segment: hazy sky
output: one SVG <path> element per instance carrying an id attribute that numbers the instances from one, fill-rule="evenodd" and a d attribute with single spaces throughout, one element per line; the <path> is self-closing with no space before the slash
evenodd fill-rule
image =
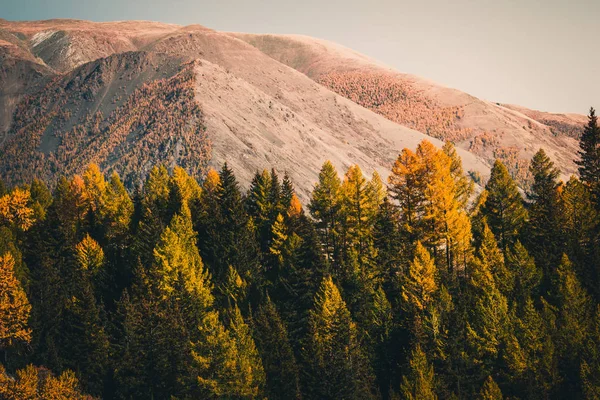
<path id="1" fill-rule="evenodd" d="M 600 107 L 600 0 L 428 0 L 414 1 L 392 0 L 334 0 L 208 0 L 0 0 L 0 18 L 11 20 L 31 20 L 55 18 L 77 18 L 97 21 L 139 19 L 185 24 L 195 23 L 219 30 L 261 33 L 291 33 L 304 34 L 334 41 L 380 60 L 401 71 L 415 74 L 464 91 L 487 100 L 517 104 L 546 111 L 587 113 L 590 106 Z"/>

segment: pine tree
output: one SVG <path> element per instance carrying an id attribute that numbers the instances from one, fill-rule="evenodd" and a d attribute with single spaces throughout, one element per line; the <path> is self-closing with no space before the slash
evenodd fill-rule
<path id="1" fill-rule="evenodd" d="M 530 170 L 534 178 L 528 198 L 532 202 L 529 214 L 529 222 L 527 232 L 527 242 L 530 252 L 543 271 L 547 279 L 550 275 L 550 268 L 558 264 L 560 260 L 563 245 L 561 224 L 562 210 L 560 198 L 559 184 L 557 180 L 559 173 L 553 163 L 541 148 L 534 156 L 531 162 Z"/>
<path id="2" fill-rule="evenodd" d="M 393 371 L 395 367 L 394 356 L 394 347 L 395 343 L 393 341 L 395 330 L 393 310 L 384 290 L 380 286 L 374 293 L 369 320 L 367 324 L 368 348 L 370 353 L 379 392 L 385 399 L 389 393 L 392 383 L 393 375 Z"/>
<path id="3" fill-rule="evenodd" d="M 151 283 L 163 299 L 173 296 L 178 297 L 184 294 L 190 298 L 189 311 L 192 317 L 192 323 L 197 323 L 206 309 L 212 306 L 214 299 L 212 295 L 210 279 L 202 261 L 196 245 L 196 234 L 193 230 L 190 211 L 184 204 L 181 213 L 174 216 L 169 226 L 165 229 L 157 246 L 154 251 L 154 262 L 150 271 Z M 182 288 L 184 293 L 178 293 Z"/>
<path id="4" fill-rule="evenodd" d="M 516 184 L 509 174 L 505 166 L 498 160 L 496 160 L 492 169 L 490 177 L 486 185 L 486 198 L 481 210 L 482 214 L 487 220 L 488 225 L 496 237 L 499 241 L 501 249 L 506 252 L 507 248 L 517 240 L 527 218 L 527 212 L 523 205 L 523 199 Z"/>
<path id="5" fill-rule="evenodd" d="M 519 391 L 521 395 L 530 398 L 546 398 L 550 396 L 558 376 L 555 347 L 549 330 L 542 314 L 537 311 L 532 300 L 528 298 L 524 303 L 520 314 L 514 318 L 514 331 L 516 343 L 520 352 L 521 365 L 508 363 L 511 370 L 511 386 Z"/>
<path id="6" fill-rule="evenodd" d="M 369 187 L 369 183 L 364 177 L 358 164 L 350 167 L 345 175 L 341 188 L 342 212 L 344 216 L 343 231 L 343 247 L 344 259 L 346 258 L 345 254 L 351 249 L 355 251 L 358 257 L 358 262 L 360 267 L 370 261 L 367 259 L 372 251 L 372 243 L 370 243 L 372 228 L 371 224 L 372 220 L 371 216 L 375 214 L 378 206 L 373 200 Z"/>
<path id="7" fill-rule="evenodd" d="M 340 207 L 340 191 L 341 183 L 336 170 L 330 161 L 326 161 L 323 165 L 319 174 L 319 180 L 312 193 L 310 202 L 308 207 L 312 216 L 317 222 L 317 228 L 321 236 L 325 256 L 328 263 L 332 264 L 337 256 L 337 237 L 339 233 L 338 220 L 338 214 Z"/>
<path id="8" fill-rule="evenodd" d="M 245 322 L 237 305 L 230 311 L 229 320 L 229 330 L 236 347 L 237 351 L 235 374 L 235 378 L 232 383 L 234 387 L 235 396 L 241 398 L 257 398 L 262 397 L 264 391 L 265 381 L 265 373 L 260 356 L 252 336 L 250 327 Z"/>
<path id="9" fill-rule="evenodd" d="M 37 368 L 30 364 L 26 367 L 17 371 L 14 378 L 8 376 L 3 366 L 0 364 L 0 398 L 10 400 L 41 399 L 45 400 L 58 399 L 83 400 L 90 399 L 90 396 L 81 393 L 78 380 L 72 371 L 65 371 L 58 377 L 53 376 L 51 372 L 42 367 Z"/>
<path id="10" fill-rule="evenodd" d="M 507 337 L 509 326 L 508 306 L 507 301 L 497 286 L 496 281 L 492 272 L 493 265 L 499 262 L 497 246 L 490 231 L 488 238 L 478 250 L 478 254 L 472 264 L 467 291 L 466 346 L 466 362 L 470 371 L 469 376 L 479 382 L 492 372 L 499 356 L 501 346 Z M 492 246 L 490 242 L 494 242 Z"/>
<path id="11" fill-rule="evenodd" d="M 586 186 L 575 177 L 571 177 L 565 186 L 562 195 L 562 215 L 561 222 L 565 238 L 568 256 L 573 261 L 575 269 L 581 282 L 586 285 L 586 289 L 592 293 L 600 296 L 598 285 L 600 281 L 600 263 L 597 258 L 598 241 L 596 233 L 599 226 L 598 215 L 592 201 L 590 193 Z"/>
<path id="12" fill-rule="evenodd" d="M 14 230 L 25 231 L 29 229 L 34 224 L 34 210 L 29 206 L 30 198 L 30 192 L 16 187 L 10 193 L 6 194 L 0 198 L 0 225 L 4 225 L 9 227 Z"/>
<path id="13" fill-rule="evenodd" d="M 491 376 L 489 376 L 485 381 L 479 394 L 479 399 L 484 400 L 502 400 L 503 396 L 501 390 Z"/>
<path id="14" fill-rule="evenodd" d="M 403 307 L 407 313 L 417 316 L 423 313 L 429 306 L 437 289 L 437 271 L 434 262 L 429 253 L 419 242 L 417 242 L 414 259 L 410 264 L 407 272 L 403 279 L 402 292 Z"/>
<path id="15" fill-rule="evenodd" d="M 579 361 L 584 349 L 590 318 L 590 299 L 578 280 L 575 274 L 571 263 L 567 256 L 563 255 L 561 262 L 554 275 L 554 294 L 557 311 L 557 322 L 558 334 L 556 343 L 560 358 L 560 371 L 565 380 L 562 389 L 562 393 L 576 393 L 580 390 L 579 383 Z"/>
<path id="16" fill-rule="evenodd" d="M 403 399 L 410 400 L 434 400 L 438 398 L 435 392 L 435 376 L 433 367 L 428 362 L 425 354 L 418 344 L 412 351 L 409 363 L 408 373 L 403 376 L 400 390 Z"/>
<path id="17" fill-rule="evenodd" d="M 600 397 L 600 305 L 598 305 L 592 322 L 584 352 L 584 354 L 580 369 L 580 374 L 585 398 L 590 399 L 595 399 Z"/>
<path id="18" fill-rule="evenodd" d="M 314 399 L 365 399 L 372 398 L 373 381 L 367 359 L 360 344 L 356 325 L 352 320 L 349 312 L 337 288 L 330 277 L 323 280 L 315 298 L 314 306 L 310 313 L 308 335 L 304 349 L 303 360 L 307 375 L 304 381 L 304 392 L 307 398 Z"/>
<path id="19" fill-rule="evenodd" d="M 45 220 L 46 212 L 48 208 L 52 202 L 52 194 L 45 183 L 41 180 L 34 178 L 31 183 L 29 190 L 31 195 L 31 206 L 34 211 L 34 219 L 37 221 Z"/>
<path id="20" fill-rule="evenodd" d="M 583 182 L 588 185 L 596 203 L 596 205 L 600 205 L 600 130 L 593 106 L 589 112 L 588 123 L 585 127 L 579 143 L 580 149 L 579 154 L 581 159 L 575 162 L 579 165 L 579 173 Z"/>
<path id="21" fill-rule="evenodd" d="M 507 253 L 505 261 L 509 271 L 514 278 L 514 289 L 512 298 L 519 304 L 524 304 L 525 300 L 531 297 L 536 290 L 541 281 L 542 275 L 542 271 L 537 267 L 533 258 L 529 254 L 521 242 L 517 240 L 515 244 Z"/>
<path id="22" fill-rule="evenodd" d="M 478 262 L 481 264 L 485 264 L 492 274 L 495 284 L 505 297 L 509 297 L 512 293 L 514 286 L 514 276 L 511 270 L 506 267 L 504 257 L 492 232 L 484 222 L 484 225 L 481 242 L 478 253 Z"/>
<path id="23" fill-rule="evenodd" d="M 145 183 L 140 206 L 140 218 L 137 228 L 137 233 L 133 245 L 134 255 L 140 259 L 145 266 L 149 267 L 152 262 L 152 253 L 160 238 L 160 236 L 172 218 L 171 209 L 169 205 L 170 197 L 170 188 L 168 170 L 163 166 L 158 167 L 154 166 L 151 171 Z"/>
<path id="24" fill-rule="evenodd" d="M 290 344 L 287 329 L 271 299 L 267 297 L 265 303 L 259 307 L 253 320 L 257 348 L 259 349 L 266 375 L 266 393 L 269 399 L 297 399 L 301 397 L 299 382 L 299 371 L 292 348 Z"/>
<path id="25" fill-rule="evenodd" d="M 405 240 L 401 237 L 399 229 L 399 216 L 396 208 L 390 201 L 387 196 L 379 207 L 373 229 L 373 241 L 377 254 L 376 262 L 382 275 L 379 279 L 382 283 L 386 292 L 394 295 L 390 297 L 394 300 L 399 293 L 397 285 L 402 266 L 408 264 L 408 246 Z"/>

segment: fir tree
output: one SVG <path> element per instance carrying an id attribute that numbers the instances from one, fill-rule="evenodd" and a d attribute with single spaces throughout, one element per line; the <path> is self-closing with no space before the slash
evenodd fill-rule
<path id="1" fill-rule="evenodd" d="M 232 382 L 234 392 L 236 397 L 241 398 L 257 398 L 262 397 L 264 391 L 265 381 L 265 373 L 259 353 L 257 349 L 251 333 L 250 327 L 246 324 L 238 307 L 234 306 L 229 315 L 229 330 L 236 347 L 236 357 L 235 378 Z"/>
<path id="2" fill-rule="evenodd" d="M 349 312 L 337 288 L 330 277 L 324 279 L 315 297 L 315 302 L 308 321 L 309 329 L 303 356 L 303 362 L 305 366 L 307 375 L 304 382 L 304 391 L 308 399 L 363 399 L 372 398 L 373 381 L 368 361 L 359 341 L 356 324 L 352 320 Z"/>
<path id="3" fill-rule="evenodd" d="M 591 192 L 597 205 L 600 205 L 600 130 L 594 108 L 592 107 L 589 112 L 588 123 L 585 127 L 580 139 L 579 145 L 581 150 L 579 152 L 580 160 L 575 161 L 579 167 L 579 173 L 583 182 L 590 187 Z"/>
<path id="4" fill-rule="evenodd" d="M 550 277 L 550 268 L 558 264 L 561 254 L 563 245 L 561 223 L 562 209 L 560 199 L 559 184 L 557 180 L 559 173 L 554 164 L 541 148 L 532 159 L 530 170 L 534 178 L 528 198 L 532 202 L 529 214 L 530 218 L 527 231 L 527 243 L 531 253 L 538 264 L 542 269 L 546 277 Z"/>
<path id="5" fill-rule="evenodd" d="M 319 174 L 319 181 L 313 190 L 310 202 L 308 206 L 312 216 L 317 222 L 317 228 L 321 236 L 326 260 L 329 264 L 333 263 L 338 254 L 334 254 L 337 250 L 337 237 L 339 234 L 339 229 L 338 214 L 340 206 L 340 189 L 341 183 L 335 168 L 328 160 L 323 165 Z"/>
<path id="6" fill-rule="evenodd" d="M 509 174 L 505 166 L 497 159 L 492 169 L 490 177 L 486 185 L 486 199 L 481 210 L 483 216 L 485 217 L 490 228 L 499 241 L 501 249 L 506 252 L 507 248 L 517 240 L 527 218 L 527 212 L 523 205 L 523 200 L 516 184 Z"/>
<path id="7" fill-rule="evenodd" d="M 408 400 L 434 400 L 438 398 L 435 392 L 435 376 L 433 367 L 428 362 L 425 354 L 418 344 L 412 351 L 409 363 L 408 373 L 403 376 L 400 389 L 402 398 Z"/>
<path id="8" fill-rule="evenodd" d="M 483 385 L 478 398 L 481 400 L 502 400 L 503 398 L 501 390 L 491 376 L 488 376 Z"/>
<path id="9" fill-rule="evenodd" d="M 554 275 L 554 296 L 557 309 L 557 349 L 560 355 L 561 361 L 559 365 L 561 374 L 565 379 L 562 389 L 562 394 L 577 393 L 581 390 L 579 383 L 579 361 L 584 349 L 590 318 L 590 299 L 578 280 L 575 274 L 571 263 L 567 256 L 563 255 L 561 262 Z"/>
<path id="10" fill-rule="evenodd" d="M 299 382 L 299 369 L 295 359 L 294 353 L 290 344 L 287 329 L 271 299 L 267 297 L 266 302 L 258 308 L 253 321 L 254 329 L 256 333 L 256 344 L 261 356 L 266 375 L 266 395 L 272 399 L 288 399 L 301 397 Z"/>
<path id="11" fill-rule="evenodd" d="M 507 253 L 505 261 L 510 274 L 514 277 L 514 287 L 512 299 L 523 305 L 526 300 L 531 297 L 536 290 L 541 281 L 542 276 L 542 272 L 536 265 L 534 260 L 527 251 L 520 241 L 517 241 Z"/>

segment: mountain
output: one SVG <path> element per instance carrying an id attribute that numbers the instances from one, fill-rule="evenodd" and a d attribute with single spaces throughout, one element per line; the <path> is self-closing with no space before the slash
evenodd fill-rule
<path id="1" fill-rule="evenodd" d="M 578 116 L 555 117 L 553 126 L 546 114 L 530 114 L 528 110 L 500 105 L 399 72 L 344 47 L 313 38 L 283 35 L 258 35 L 218 32 L 198 25 L 182 26 L 144 21 L 131 21 L 99 23 L 75 20 L 56 20 L 25 22 L 0 21 L 0 175 L 12 185 L 38 176 L 55 183 L 62 174 L 78 173 L 91 161 L 107 172 L 116 170 L 130 186 L 142 181 L 153 164 L 181 165 L 200 177 L 209 166 L 218 167 L 225 161 L 234 169 L 243 186 L 248 185 L 255 171 L 270 168 L 288 172 L 305 199 L 317 178 L 316 171 L 329 158 L 341 172 L 357 162 L 367 174 L 377 170 L 385 177 L 400 150 L 427 138 L 439 147 L 444 139 L 456 141 L 466 170 L 486 176 L 495 156 L 506 160 L 516 176 L 524 175 L 530 154 L 543 146 L 567 175 L 574 172 Z M 574 131 L 564 128 L 572 122 Z"/>
<path id="2" fill-rule="evenodd" d="M 490 102 L 416 76 L 402 73 L 345 47 L 327 41 L 299 35 L 271 35 L 230 33 L 234 36 L 246 41 L 275 59 L 299 71 L 335 92 L 393 121 L 442 140 L 451 140 L 458 146 L 483 158 L 490 163 L 498 157 L 505 162 L 513 174 L 522 182 L 528 180 L 528 162 L 539 148 L 543 148 L 567 176 L 576 172 L 574 161 L 578 147 L 577 139 L 586 121 L 586 116 L 573 114 L 551 114 L 531 110 L 521 107 Z"/>
<path id="3" fill-rule="evenodd" d="M 108 23 L 65 20 L 34 22 L 0 22 L 2 35 L 19 44 L 20 53 L 13 56 L 16 62 L 36 66 L 41 84 L 23 85 L 35 74 L 30 71 L 18 76 L 6 76 L 6 82 L 21 87 L 0 108 L 13 118 L 5 126 L 6 139 L 2 145 L 1 174 L 12 184 L 39 176 L 53 183 L 60 175 L 80 172 L 87 163 L 95 162 L 105 171 L 117 170 L 130 185 L 142 180 L 154 163 L 181 164 L 193 173 L 202 175 L 208 165 L 217 167 L 226 161 L 233 167 L 244 185 L 248 184 L 255 171 L 271 167 L 288 172 L 305 197 L 316 180 L 316 171 L 328 158 L 342 171 L 357 162 L 367 171 L 379 170 L 384 177 L 402 147 L 413 147 L 427 135 L 395 123 L 334 93 L 293 69 L 277 61 L 240 39 L 199 26 L 182 27 L 141 21 Z M 488 166 L 467 151 L 460 153 L 469 169 L 485 172 Z"/>

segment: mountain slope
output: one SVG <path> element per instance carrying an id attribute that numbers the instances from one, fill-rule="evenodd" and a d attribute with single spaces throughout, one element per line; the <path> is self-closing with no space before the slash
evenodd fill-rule
<path id="1" fill-rule="evenodd" d="M 295 70 L 277 61 L 240 39 L 199 26 L 182 27 L 141 22 L 100 24 L 82 21 L 59 20 L 30 23 L 0 22 L 0 28 L 22 41 L 22 48 L 39 68 L 44 68 L 48 75 L 43 87 L 27 92 L 16 108 L 9 124 L 8 138 L 0 150 L 6 155 L 0 160 L 0 174 L 11 183 L 17 183 L 37 175 L 53 182 L 62 174 L 80 172 L 88 162 L 96 162 L 106 171 L 117 170 L 130 185 L 143 178 L 152 164 L 163 162 L 169 165 L 181 164 L 193 173 L 201 175 L 208 164 L 218 167 L 226 160 L 246 186 L 256 170 L 273 167 L 289 173 L 303 197 L 307 196 L 317 178 L 316 174 L 323 162 L 329 158 L 341 171 L 358 162 L 368 174 L 376 169 L 385 176 L 402 147 L 414 148 L 426 135 L 395 123 L 332 92 Z M 486 174 L 489 166 L 467 151 L 460 151 L 467 168 Z M 71 54 L 67 57 L 51 57 L 40 49 L 46 42 L 54 54 Z M 65 32 L 69 40 L 55 40 L 53 31 Z M 442 143 L 430 138 L 438 147 Z"/>
<path id="2" fill-rule="evenodd" d="M 398 72 L 378 62 L 339 45 L 322 40 L 296 35 L 263 35 L 231 33 L 231 35 L 246 41 L 275 59 L 296 69 L 339 94 L 356 102 L 391 120 L 444 140 L 452 140 L 460 147 L 473 152 L 491 162 L 496 158 L 502 158 L 513 174 L 524 183 L 528 178 L 527 165 L 530 158 L 540 148 L 544 148 L 561 169 L 564 175 L 575 173 L 577 168 L 572 160 L 576 157 L 578 132 L 577 121 L 584 121 L 584 116 L 569 116 L 567 124 L 555 117 L 544 118 L 530 110 L 502 105 L 479 99 L 458 90 L 445 87 L 418 77 Z"/>

